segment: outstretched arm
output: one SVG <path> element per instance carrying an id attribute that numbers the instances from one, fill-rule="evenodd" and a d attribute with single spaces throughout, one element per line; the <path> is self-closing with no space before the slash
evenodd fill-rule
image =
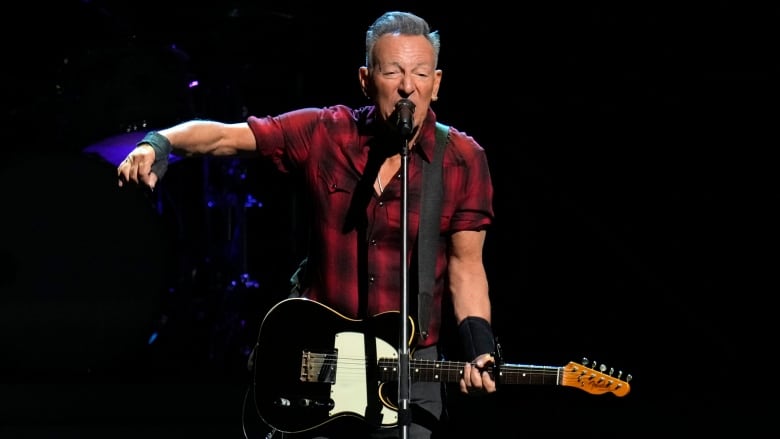
<path id="1" fill-rule="evenodd" d="M 171 149 L 172 153 L 183 156 L 204 155 L 232 155 L 242 152 L 251 152 L 255 150 L 256 146 L 254 135 L 246 122 L 229 124 L 205 120 L 192 120 L 165 129 L 157 131 L 159 142 L 167 142 Z M 117 168 L 118 183 L 120 187 L 129 182 L 145 185 L 153 189 L 162 175 L 167 164 L 167 156 L 157 157 L 155 150 L 150 144 L 142 142 L 132 150 Z M 153 171 L 153 164 L 162 162 L 162 173 L 157 166 Z"/>

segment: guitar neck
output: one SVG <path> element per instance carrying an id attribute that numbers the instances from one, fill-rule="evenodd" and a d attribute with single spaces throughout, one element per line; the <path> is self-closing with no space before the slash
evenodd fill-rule
<path id="1" fill-rule="evenodd" d="M 494 369 L 488 370 L 492 378 L 501 384 L 555 385 L 560 384 L 562 377 L 562 368 L 550 366 L 522 365 L 501 365 L 498 379 L 494 375 Z M 454 383 L 458 382 L 462 375 L 465 362 L 418 360 L 412 359 L 410 363 L 410 377 L 412 381 Z M 382 380 L 387 381 L 396 380 L 398 375 L 398 362 L 394 359 L 382 357 L 379 361 L 379 368 Z"/>
<path id="2" fill-rule="evenodd" d="M 616 376 L 599 371 L 574 362 L 570 362 L 565 366 L 561 367 L 533 365 L 503 364 L 498 368 L 492 368 L 488 370 L 492 378 L 499 384 L 552 385 L 559 385 L 577 388 L 592 394 L 598 394 L 611 393 L 620 397 L 625 396 L 630 390 L 631 374 L 623 381 L 621 372 Z M 447 361 L 414 360 L 410 361 L 410 377 L 412 381 L 429 382 L 457 382 L 461 377 L 466 363 Z M 379 373 L 384 381 L 392 381 L 397 380 L 398 372 L 398 364 L 395 359 L 383 358 L 379 360 Z M 498 370 L 498 378 L 494 375 Z"/>

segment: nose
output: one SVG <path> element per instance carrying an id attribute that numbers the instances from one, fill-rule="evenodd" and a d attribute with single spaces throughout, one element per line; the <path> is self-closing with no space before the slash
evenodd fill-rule
<path id="1" fill-rule="evenodd" d="M 411 75 L 405 74 L 402 79 L 399 85 L 399 93 L 404 97 L 408 97 L 414 92 L 415 88 Z"/>

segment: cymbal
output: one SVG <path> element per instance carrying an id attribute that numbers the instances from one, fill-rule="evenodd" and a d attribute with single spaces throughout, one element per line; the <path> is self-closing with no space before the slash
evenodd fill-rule
<path id="1" fill-rule="evenodd" d="M 133 131 L 108 137 L 85 148 L 83 151 L 90 154 L 96 154 L 117 167 L 135 147 L 138 142 L 143 139 L 148 131 Z M 169 165 L 177 161 L 181 160 L 181 157 L 169 154 Z"/>

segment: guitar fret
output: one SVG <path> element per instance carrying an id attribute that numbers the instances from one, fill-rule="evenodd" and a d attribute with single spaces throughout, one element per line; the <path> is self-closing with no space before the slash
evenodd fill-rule
<path id="1" fill-rule="evenodd" d="M 508 384 L 529 384 L 533 385 L 558 384 L 560 376 L 560 368 L 547 366 L 522 366 L 524 367 L 506 369 L 502 367 L 500 379 L 501 383 Z"/>
<path id="2" fill-rule="evenodd" d="M 461 378 L 463 369 L 464 363 L 428 360 L 412 360 L 410 364 L 410 377 L 412 381 L 433 382 L 456 382 Z M 381 358 L 378 363 L 379 364 L 380 378 L 384 381 L 389 381 L 397 379 L 398 372 L 396 359 L 388 358 Z"/>

